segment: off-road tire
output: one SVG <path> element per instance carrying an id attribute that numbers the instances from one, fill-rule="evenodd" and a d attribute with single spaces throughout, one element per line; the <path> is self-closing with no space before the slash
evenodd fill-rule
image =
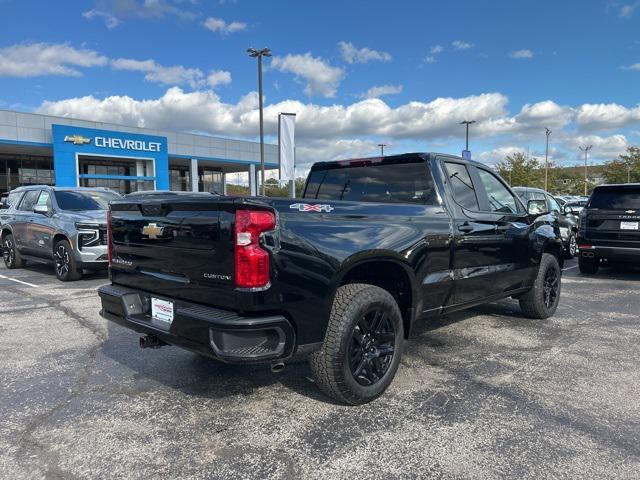
<path id="1" fill-rule="evenodd" d="M 519 298 L 520 308 L 527 317 L 537 319 L 544 319 L 552 316 L 555 312 L 559 302 L 561 290 L 561 269 L 557 257 L 548 253 L 543 253 L 539 266 L 538 271 L 533 287 Z M 546 302 L 547 284 L 549 277 L 555 275 L 557 283 L 556 290 L 552 301 Z"/>
<path id="2" fill-rule="evenodd" d="M 14 238 L 12 234 L 8 234 L 2 239 L 3 249 L 3 257 L 5 265 L 7 269 L 15 269 L 23 267 L 24 263 L 20 253 L 16 247 Z M 7 250 L 5 254 L 5 249 Z"/>
<path id="3" fill-rule="evenodd" d="M 73 255 L 73 251 L 68 240 L 60 240 L 55 244 L 54 251 L 54 268 L 57 278 L 61 281 L 67 282 L 79 280 L 82 276 L 82 271 L 78 266 L 76 261 Z M 61 268 L 57 261 L 61 260 L 66 264 L 66 268 Z"/>
<path id="4" fill-rule="evenodd" d="M 342 286 L 336 292 L 324 341 L 320 350 L 312 354 L 310 363 L 317 384 L 321 391 L 330 397 L 342 403 L 353 405 L 363 404 L 372 401 L 383 393 L 391 383 L 398 369 L 404 341 L 403 321 L 398 305 L 390 293 L 376 286 L 355 283 Z M 390 336 L 394 336 L 394 351 L 383 375 L 372 385 L 362 385 L 356 379 L 352 371 L 349 354 L 358 323 L 372 310 L 384 312 L 394 330 Z"/>
<path id="5" fill-rule="evenodd" d="M 578 262 L 579 269 L 582 274 L 587 274 L 592 275 L 597 273 L 599 269 L 599 264 L 597 259 L 587 259 L 580 255 Z"/>

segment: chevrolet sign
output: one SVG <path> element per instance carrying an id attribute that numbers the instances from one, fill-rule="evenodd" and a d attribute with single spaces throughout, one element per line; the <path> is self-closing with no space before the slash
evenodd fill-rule
<path id="1" fill-rule="evenodd" d="M 149 142 L 141 140 L 122 139 L 106 137 L 96 136 L 94 140 L 95 146 L 99 148 L 108 148 L 117 149 L 134 150 L 152 152 L 160 152 L 161 143 L 157 142 Z"/>
<path id="2" fill-rule="evenodd" d="M 91 139 L 75 134 L 77 135 L 65 136 L 64 138 L 64 142 L 70 142 L 74 144 L 75 145 L 82 145 L 91 143 Z"/>

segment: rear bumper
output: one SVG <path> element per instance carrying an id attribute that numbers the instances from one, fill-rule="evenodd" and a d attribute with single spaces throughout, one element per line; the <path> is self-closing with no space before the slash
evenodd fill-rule
<path id="1" fill-rule="evenodd" d="M 98 292 L 102 302 L 101 316 L 107 319 L 140 333 L 154 335 L 163 341 L 227 363 L 257 363 L 288 359 L 294 353 L 296 340 L 294 330 L 289 321 L 282 315 L 272 315 L 256 317 L 245 317 L 229 311 L 177 300 L 126 287 L 111 284 L 100 287 Z M 162 299 L 172 301 L 174 305 L 174 319 L 170 325 L 164 322 L 151 318 L 151 296 Z"/>
<path id="2" fill-rule="evenodd" d="M 635 248 L 612 246 L 601 246 L 593 245 L 588 248 L 580 248 L 580 255 L 586 258 L 605 259 L 616 261 L 625 261 L 637 263 L 640 263 L 640 248 Z"/>

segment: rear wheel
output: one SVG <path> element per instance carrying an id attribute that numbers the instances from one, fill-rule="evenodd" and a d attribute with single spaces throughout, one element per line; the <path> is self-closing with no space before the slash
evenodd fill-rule
<path id="1" fill-rule="evenodd" d="M 21 257 L 20 252 L 16 249 L 14 238 L 12 234 L 8 234 L 4 236 L 3 245 L 3 257 L 6 268 L 11 269 L 21 268 L 24 262 Z"/>
<path id="2" fill-rule="evenodd" d="M 326 394 L 339 402 L 354 405 L 367 403 L 381 395 L 392 382 L 399 365 L 404 338 L 402 318 L 396 302 L 388 292 L 378 287 L 365 284 L 349 284 L 339 288 L 335 297 L 324 342 L 320 350 L 311 355 L 311 367 L 318 386 Z"/>
<path id="3" fill-rule="evenodd" d="M 78 268 L 77 263 L 73 255 L 70 243 L 66 240 L 59 240 L 54 247 L 54 256 L 55 270 L 57 278 L 62 281 L 74 281 L 79 279 L 83 276 L 81 270 Z"/>
<path id="4" fill-rule="evenodd" d="M 586 274 L 595 274 L 598 272 L 599 266 L 598 260 L 594 257 L 589 259 L 586 258 L 581 255 L 578 262 L 579 264 L 579 269 L 581 273 Z"/>
<path id="5" fill-rule="evenodd" d="M 561 290 L 561 271 L 558 260 L 554 255 L 545 252 L 542 256 L 537 275 L 533 287 L 519 298 L 520 307 L 525 315 L 531 318 L 542 319 L 548 318 L 554 314 L 558 306 Z"/>
<path id="6" fill-rule="evenodd" d="M 569 238 L 567 242 L 567 245 L 564 254 L 565 259 L 570 259 L 574 258 L 577 252 L 577 242 L 576 235 L 572 233 Z"/>

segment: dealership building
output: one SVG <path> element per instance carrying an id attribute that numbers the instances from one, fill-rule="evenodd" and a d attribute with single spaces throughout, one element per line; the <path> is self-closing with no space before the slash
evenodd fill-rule
<path id="1" fill-rule="evenodd" d="M 0 194 L 24 185 L 42 184 L 69 187 L 107 187 L 122 193 L 143 190 L 202 191 L 226 193 L 226 175 L 241 172 L 248 173 L 251 192 L 255 194 L 257 175 L 260 163 L 260 144 L 255 142 L 169 131 L 126 126 L 55 116 L 0 110 Z M 278 147 L 267 143 L 265 147 L 265 169 L 278 169 Z"/>

